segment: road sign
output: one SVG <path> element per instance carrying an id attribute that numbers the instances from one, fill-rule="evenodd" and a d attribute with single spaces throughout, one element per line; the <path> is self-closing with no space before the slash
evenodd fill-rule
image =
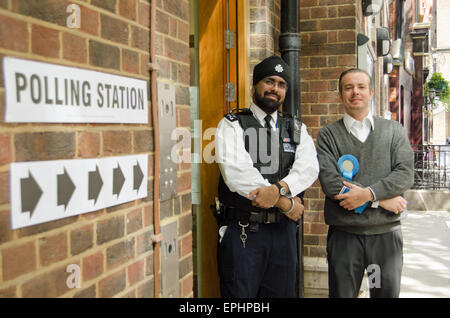
<path id="1" fill-rule="evenodd" d="M 51 161 L 23 162 L 10 164 L 11 204 L 11 227 L 15 229 L 51 221 L 97 210 L 139 199 L 147 196 L 148 160 L 148 155 L 132 155 L 128 156 L 112 157 L 94 159 L 59 160 Z"/>

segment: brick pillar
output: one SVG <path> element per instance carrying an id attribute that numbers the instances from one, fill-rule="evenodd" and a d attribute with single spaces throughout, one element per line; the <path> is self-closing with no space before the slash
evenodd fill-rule
<path id="1" fill-rule="evenodd" d="M 326 1 L 312 0 L 300 0 L 300 28 L 302 40 L 301 61 L 301 104 L 302 120 L 307 125 L 310 135 L 316 140 L 319 130 L 323 127 L 341 118 L 343 114 L 343 107 L 340 102 L 338 94 L 338 80 L 341 72 L 357 65 L 357 47 L 356 43 L 357 13 L 357 5 L 354 0 L 330 0 Z M 326 257 L 326 238 L 328 227 L 324 222 L 323 206 L 325 197 L 317 180 L 312 187 L 307 190 L 305 197 L 304 242 L 304 255 L 314 257 Z"/>

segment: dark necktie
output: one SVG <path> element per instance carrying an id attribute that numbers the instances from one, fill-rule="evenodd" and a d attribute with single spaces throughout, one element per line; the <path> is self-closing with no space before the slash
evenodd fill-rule
<path id="1" fill-rule="evenodd" d="M 271 129 L 270 120 L 271 122 L 271 117 L 272 116 L 268 115 L 264 118 L 266 124 L 265 125 L 264 127 L 270 130 L 269 131 L 269 133 Z"/>

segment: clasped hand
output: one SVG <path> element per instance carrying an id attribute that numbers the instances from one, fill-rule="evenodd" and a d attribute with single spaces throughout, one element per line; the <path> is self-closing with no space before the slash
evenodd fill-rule
<path id="1" fill-rule="evenodd" d="M 254 190 L 248 194 L 248 198 L 252 201 L 253 206 L 265 209 L 276 207 L 280 208 L 283 211 L 288 211 L 291 206 L 291 200 L 288 198 L 280 195 L 277 187 L 273 185 L 269 186 L 264 186 Z M 300 198 L 294 196 L 294 209 L 289 214 L 285 215 L 296 223 L 302 215 L 304 211 L 304 207 Z"/>

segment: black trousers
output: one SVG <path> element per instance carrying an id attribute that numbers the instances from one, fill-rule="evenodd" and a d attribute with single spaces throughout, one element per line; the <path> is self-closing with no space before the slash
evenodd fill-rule
<path id="1" fill-rule="evenodd" d="M 354 298 L 358 296 L 365 269 L 367 271 L 369 282 L 370 297 L 379 298 L 395 298 L 399 296 L 401 275 L 403 263 L 403 241 L 401 229 L 391 232 L 373 235 L 361 235 L 344 232 L 336 229 L 330 225 L 327 240 L 328 277 L 329 285 L 329 298 Z"/>
<path id="2" fill-rule="evenodd" d="M 240 237 L 242 230 L 237 221 L 228 221 L 228 227 L 222 240 L 218 245 L 218 264 L 221 296 L 225 298 L 253 298 L 258 297 L 262 298 L 293 297 L 297 296 L 295 290 L 298 264 L 297 253 L 297 241 L 296 237 L 297 229 L 296 223 L 284 217 L 279 223 L 267 224 L 259 224 L 257 232 L 251 232 L 248 227 L 244 229 L 247 237 L 244 247 Z"/>

